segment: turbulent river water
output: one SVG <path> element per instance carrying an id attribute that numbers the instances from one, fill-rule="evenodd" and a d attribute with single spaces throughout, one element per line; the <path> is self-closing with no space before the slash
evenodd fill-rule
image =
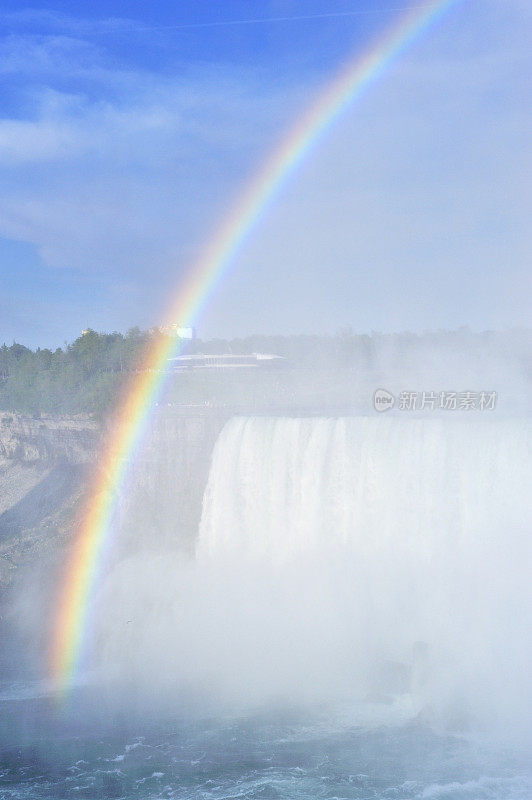
<path id="1" fill-rule="evenodd" d="M 60 722 L 39 727 L 39 735 L 28 727 L 11 738 L 11 745 L 3 749 L 0 777 L 0 797 L 55 800 L 61 798 L 167 798 L 205 800 L 301 798 L 307 800 L 322 798 L 380 798 L 448 800 L 528 800 L 532 795 L 532 776 L 525 748 L 505 750 L 469 736 L 434 731 L 429 725 L 419 722 L 387 718 L 375 708 L 366 707 L 364 724 L 360 719 L 361 709 L 341 708 L 292 709 L 276 710 L 236 718 L 176 714 L 171 721 L 122 718 L 97 724 L 93 709 L 75 723 Z M 12 703 L 31 704 L 31 716 L 35 722 L 36 705 L 44 717 L 47 713 L 46 701 L 3 701 L 3 712 L 23 716 L 24 708 L 13 710 Z"/>
<path id="2" fill-rule="evenodd" d="M 58 701 L 51 686 L 21 681 L 5 683 L 0 690 L 0 798 L 377 798 L 483 800 L 528 800 L 532 797 L 530 680 L 531 632 L 529 505 L 531 425 L 524 419 L 408 419 L 380 418 L 234 419 L 222 431 L 213 454 L 195 558 L 186 563 L 173 552 L 138 551 L 108 571 L 95 601 L 94 624 L 85 660 L 86 675 L 67 700 Z"/>

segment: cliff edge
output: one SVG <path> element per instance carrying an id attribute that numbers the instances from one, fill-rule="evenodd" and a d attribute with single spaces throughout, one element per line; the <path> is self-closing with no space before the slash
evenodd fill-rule
<path id="1" fill-rule="evenodd" d="M 18 569 L 26 563 L 49 558 L 63 537 L 69 534 L 73 513 L 83 492 L 83 484 L 87 468 L 96 456 L 99 437 L 99 426 L 87 416 L 63 417 L 44 416 L 37 418 L 9 412 L 0 412 L 0 593 L 11 583 Z"/>

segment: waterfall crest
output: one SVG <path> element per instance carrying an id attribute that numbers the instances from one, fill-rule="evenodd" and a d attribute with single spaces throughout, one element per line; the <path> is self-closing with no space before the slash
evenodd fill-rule
<path id="1" fill-rule="evenodd" d="M 530 478 L 531 427 L 528 421 L 505 420 L 489 421 L 460 421 L 357 417 L 336 419 L 234 418 L 223 429 L 214 451 L 201 522 L 198 549 L 200 557 L 231 551 L 283 560 L 305 552 L 346 547 L 358 553 L 372 549 L 384 556 L 388 553 L 406 552 L 430 559 L 452 552 L 455 560 L 500 525 L 505 530 L 522 524 Z"/>

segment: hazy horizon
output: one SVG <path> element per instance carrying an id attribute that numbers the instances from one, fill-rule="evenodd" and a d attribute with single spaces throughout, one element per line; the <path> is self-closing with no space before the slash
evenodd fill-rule
<path id="1" fill-rule="evenodd" d="M 498 328 L 474 329 L 465 324 L 452 328 L 438 328 L 418 330 L 403 329 L 389 330 L 355 330 L 348 326 L 341 326 L 334 330 L 323 331 L 311 330 L 296 330 L 291 332 L 275 330 L 270 332 L 256 331 L 244 332 L 237 336 L 224 335 L 223 331 L 218 335 L 206 337 L 201 335 L 201 330 L 196 332 L 194 341 L 207 344 L 215 342 L 229 343 L 254 339 L 289 339 L 293 337 L 328 339 L 345 336 L 351 337 L 390 338 L 405 336 L 413 336 L 419 339 L 432 336 L 460 334 L 475 336 L 481 336 L 487 334 L 499 335 L 526 334 L 532 333 L 532 325 L 510 325 Z M 11 342 L 3 341 L 0 345 L 9 347 L 17 343 L 31 350 L 63 348 L 70 345 L 77 339 L 83 335 L 84 330 L 94 330 L 89 327 L 74 333 L 71 339 L 63 338 L 48 344 L 38 340 L 30 343 L 15 337 Z M 118 334 L 126 337 L 130 331 L 140 326 L 134 325 L 127 329 L 119 330 L 112 328 L 105 330 L 95 330 L 99 335 Z M 142 333 L 149 333 L 156 330 L 160 325 L 155 324 L 146 330 L 140 329 Z"/>
<path id="2" fill-rule="evenodd" d="M 355 53 L 362 55 L 402 13 L 393 0 L 360 4 L 355 11 L 343 0 L 327 5 L 327 18 L 318 0 L 305 3 L 306 20 L 299 19 L 290 4 L 269 2 L 252 8 L 241 0 L 226 2 L 216 18 L 190 1 L 180 4 L 179 16 L 167 2 L 151 8 L 133 5 L 127 18 L 116 2 L 55 4 L 40 0 L 26 7 L 5 0 L 0 6 L 4 32 L 0 39 L 4 96 L 0 127 L 0 226 L 1 300 L 0 341 L 57 346 L 76 337 L 84 327 L 105 330 L 150 327 L 165 319 L 168 302 L 240 192 L 320 91 Z M 529 152 L 526 131 L 532 14 L 523 0 L 457 1 L 333 126 L 303 162 L 239 254 L 197 324 L 203 338 L 240 336 L 246 331 L 334 331 L 349 324 L 356 330 L 411 331 L 469 326 L 476 330 L 522 326 L 528 322 L 530 226 Z M 232 23 L 251 17 L 259 19 L 244 26 Z"/>

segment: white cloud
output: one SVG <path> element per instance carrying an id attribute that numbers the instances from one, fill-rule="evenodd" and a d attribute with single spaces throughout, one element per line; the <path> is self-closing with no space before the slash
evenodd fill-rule
<path id="1" fill-rule="evenodd" d="M 241 332 L 251 325 L 265 329 L 330 329 L 347 322 L 360 328 L 423 327 L 432 318 L 442 325 L 496 319 L 499 324 L 512 317 L 512 302 L 524 314 L 519 283 L 526 270 L 530 200 L 524 165 L 525 79 L 529 62 L 526 17 L 517 3 L 494 2 L 489 12 L 477 3 L 458 5 L 456 13 L 414 48 L 331 132 L 289 185 L 236 264 L 212 314 L 212 326 L 227 327 L 236 298 L 243 307 L 234 332 Z M 63 19 L 60 36 L 13 35 L 0 44 L 0 68 L 22 79 L 23 111 L 0 119 L 0 168 L 4 176 L 0 197 L 0 235 L 32 243 L 49 266 L 112 275 L 112 284 L 133 287 L 158 281 L 167 287 L 193 259 L 198 243 L 210 233 L 232 198 L 318 83 L 313 74 L 304 88 L 299 80 L 265 80 L 265 71 L 229 65 L 186 64 L 170 75 L 112 66 L 100 49 L 77 36 Z"/>
<path id="2" fill-rule="evenodd" d="M 517 30 L 513 49 L 507 45 L 516 23 L 495 14 L 483 24 L 491 30 L 496 24 L 503 45 L 494 50 L 492 40 L 476 58 L 469 55 L 469 44 L 457 49 L 452 25 L 406 57 L 374 91 L 353 108 L 316 151 L 281 196 L 262 228 L 253 237 L 221 292 L 212 313 L 212 327 L 220 326 L 232 303 L 244 303 L 257 330 L 330 330 L 349 322 L 358 330 L 449 327 L 470 323 L 475 328 L 528 324 L 529 265 L 532 241 L 529 221 L 532 211 L 530 152 L 526 134 L 528 118 L 522 103 L 530 67 L 530 53 L 522 29 Z M 270 276 L 259 304 L 251 300 L 257 273 Z M 275 299 L 283 296 L 282 307 Z"/>
<path id="3" fill-rule="evenodd" d="M 183 257 L 213 218 L 221 213 L 238 173 L 244 174 L 284 118 L 299 90 L 295 86 L 292 97 L 281 90 L 263 89 L 255 72 L 242 75 L 226 66 L 189 65 L 172 79 L 144 71 L 113 70 L 99 63 L 87 68 L 85 46 L 78 51 L 54 40 L 48 47 L 39 45 L 25 62 L 27 72 L 41 75 L 43 67 L 54 76 L 46 87 L 32 90 L 28 111 L 23 118 L 0 118 L 0 165 L 5 179 L 0 194 L 0 235 L 32 243 L 49 266 L 110 271 L 116 275 L 168 269 L 182 266 Z M 68 80 L 76 79 L 77 90 L 54 89 L 66 70 L 65 51 L 68 55 Z M 22 49 L 28 57 L 28 42 L 23 41 Z"/>

